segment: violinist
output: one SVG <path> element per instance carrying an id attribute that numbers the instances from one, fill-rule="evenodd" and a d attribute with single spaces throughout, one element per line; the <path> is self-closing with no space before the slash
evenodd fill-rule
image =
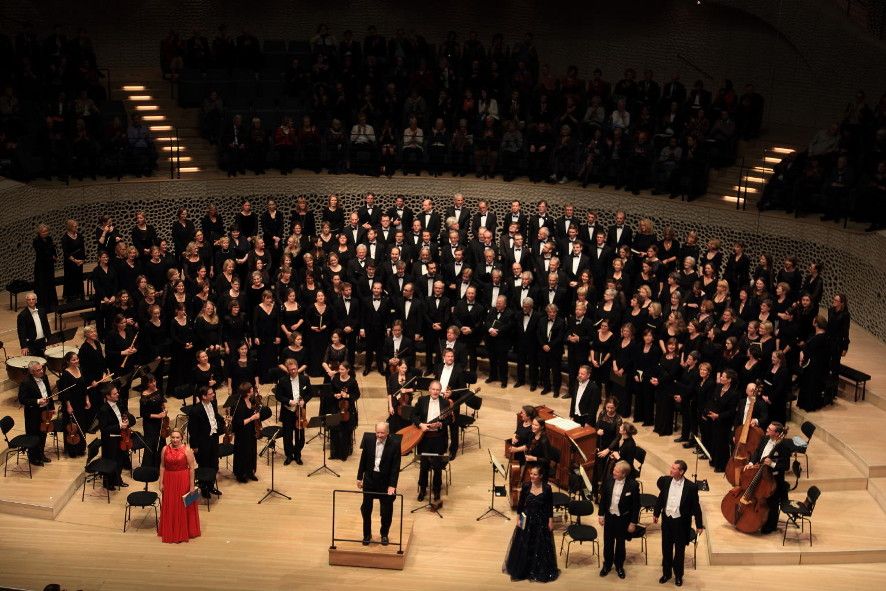
<path id="1" fill-rule="evenodd" d="M 331 378 L 333 392 L 332 396 L 325 397 L 321 403 L 321 414 L 339 413 L 342 418 L 340 425 L 330 428 L 330 436 L 331 448 L 330 459 L 346 460 L 352 452 L 352 433 L 358 422 L 357 418 L 356 401 L 360 396 L 360 390 L 356 380 L 352 373 L 350 364 L 343 360 L 339 365 L 337 374 Z"/>
<path id="2" fill-rule="evenodd" d="M 403 334 L 403 320 L 395 320 L 392 325 L 390 336 L 386 337 L 383 347 L 382 355 L 387 361 L 389 365 L 398 365 L 401 359 L 405 360 L 411 367 L 415 367 L 414 344 L 412 339 Z"/>
<path id="3" fill-rule="evenodd" d="M 238 482 L 243 483 L 250 481 L 257 481 L 256 471 L 257 463 L 257 443 L 255 421 L 261 421 L 259 410 L 256 406 L 257 398 L 254 386 L 249 383 L 242 383 L 238 390 L 238 399 L 234 404 L 233 414 L 231 418 L 234 435 L 233 472 Z"/>
<path id="4" fill-rule="evenodd" d="M 69 443 L 66 436 L 65 445 L 65 452 L 68 457 L 78 457 L 84 455 L 86 449 L 84 427 L 89 427 L 89 417 L 91 406 L 83 376 L 80 369 L 79 357 L 76 351 L 70 351 L 64 355 L 65 368 L 58 379 L 56 386 L 60 394 L 60 403 L 64 412 L 64 422 L 66 433 L 70 424 L 74 424 L 73 431 L 79 438 L 79 442 L 75 444 Z"/>
<path id="5" fill-rule="evenodd" d="M 790 447 L 783 436 L 787 430 L 783 424 L 772 421 L 766 431 L 766 437 L 760 443 L 759 447 L 751 457 L 751 461 L 745 466 L 745 470 L 758 468 L 761 463 L 769 466 L 772 476 L 776 483 L 775 492 L 768 498 L 767 503 L 769 508 L 768 517 L 761 530 L 761 534 L 768 534 L 777 530 L 780 503 L 787 498 L 788 489 L 785 480 L 785 474 L 788 470 L 791 454 Z"/>
<path id="6" fill-rule="evenodd" d="M 142 381 L 144 388 L 140 400 L 140 410 L 143 426 L 145 447 L 143 465 L 159 468 L 163 449 L 166 443 L 161 436 L 161 431 L 163 420 L 167 415 L 166 400 L 158 389 L 156 376 L 149 374 L 145 374 Z"/>
<path id="7" fill-rule="evenodd" d="M 53 401 L 50 397 L 50 388 L 49 381 L 45 374 L 45 369 L 39 361 L 31 361 L 28 365 L 29 376 L 19 385 L 18 399 L 24 408 L 25 431 L 27 435 L 37 436 L 39 440 L 39 445 L 28 450 L 29 461 L 34 465 L 40 466 L 51 461 L 44 451 L 47 433 L 41 430 L 42 414 L 47 411 L 54 411 L 55 406 Z"/>
<path id="8" fill-rule="evenodd" d="M 616 449 L 621 441 L 621 427 L 624 421 L 623 417 L 617 412 L 618 400 L 612 396 L 605 400 L 604 406 L 597 417 L 595 425 L 597 433 L 597 442 L 598 454 L 602 451 Z M 606 471 L 607 461 L 599 461 L 594 464 L 592 484 L 595 492 L 599 490 L 599 484 L 610 475 Z M 608 452 L 603 457 L 609 456 Z"/>
<path id="9" fill-rule="evenodd" d="M 464 372 L 464 366 L 455 363 L 456 354 L 454 349 L 445 348 L 443 352 L 443 362 L 436 365 L 434 369 L 434 375 L 436 379 L 441 385 L 441 390 L 445 399 L 449 401 L 452 391 L 465 388 L 467 385 Z M 449 432 L 449 450 L 450 460 L 454 459 L 456 455 L 458 447 L 458 426 L 453 420 L 448 426 Z M 457 407 L 454 414 L 458 415 L 458 409 Z"/>
<path id="10" fill-rule="evenodd" d="M 120 403 L 120 394 L 115 384 L 111 382 L 100 385 L 100 390 L 105 401 L 98 411 L 98 418 L 101 435 L 102 458 L 111 460 L 116 463 L 115 473 L 104 476 L 104 487 L 109 490 L 113 490 L 117 487 L 129 487 L 127 483 L 123 482 L 121 474 L 124 467 L 124 462 L 128 460 L 127 454 L 121 449 L 121 433 L 132 426 L 131 417 L 122 407 Z"/>
<path id="11" fill-rule="evenodd" d="M 407 386 L 408 382 L 418 376 L 418 371 L 409 369 L 406 360 L 398 360 L 395 373 L 389 374 L 386 379 L 388 398 L 388 411 L 389 415 L 387 421 L 390 427 L 390 431 L 394 433 L 407 426 L 410 422 L 403 418 L 404 407 L 411 407 L 415 388 L 411 384 Z"/>
<path id="12" fill-rule="evenodd" d="M 453 420 L 453 414 L 440 420 L 440 415 L 448 409 L 452 402 L 441 398 L 442 387 L 439 381 L 435 380 L 429 386 L 429 396 L 420 398 L 415 406 L 412 422 L 423 431 L 424 435 L 418 446 L 418 454 L 440 454 L 441 457 L 433 457 L 421 456 L 419 480 L 418 484 L 419 488 L 418 501 L 424 501 L 427 491 L 429 472 L 433 470 L 432 492 L 433 498 L 439 501 L 442 484 L 442 473 L 448 445 L 447 439 L 448 431 L 445 425 Z"/>
<path id="13" fill-rule="evenodd" d="M 190 407 L 188 419 L 189 442 L 192 448 L 199 466 L 206 467 L 218 468 L 218 461 L 219 437 L 223 428 L 222 419 L 217 410 L 214 389 L 202 385 L 197 390 L 198 402 Z M 201 482 L 200 485 L 203 498 L 209 498 L 210 494 L 221 494 L 213 483 Z"/>
<path id="14" fill-rule="evenodd" d="M 623 420 L 617 431 L 617 438 L 612 441 L 607 448 L 600 449 L 597 453 L 598 460 L 595 464 L 595 479 L 594 486 L 598 487 L 594 492 L 600 492 L 599 485 L 609 474 L 616 461 L 623 461 L 633 468 L 637 452 L 637 447 L 634 437 L 638 431 L 633 423 Z M 596 466 L 602 466 L 599 472 Z"/>
<path id="15" fill-rule="evenodd" d="M 288 465 L 294 461 L 299 465 L 303 464 L 301 454 L 305 441 L 304 429 L 296 423 L 297 417 L 297 410 L 304 418 L 306 411 L 306 405 L 311 396 L 309 378 L 304 374 L 300 374 L 298 362 L 292 358 L 288 358 L 285 363 L 287 374 L 278 381 L 275 388 L 275 398 L 281 403 L 279 417 L 282 424 L 282 434 L 285 458 L 284 465 Z"/>

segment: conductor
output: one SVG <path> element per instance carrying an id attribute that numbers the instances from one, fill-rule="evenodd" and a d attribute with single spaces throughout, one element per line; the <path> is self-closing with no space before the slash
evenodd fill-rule
<path id="1" fill-rule="evenodd" d="M 357 487 L 362 489 L 365 493 L 380 493 L 384 495 L 372 494 L 364 494 L 361 512 L 363 519 L 363 545 L 368 546 L 371 540 L 371 518 L 374 498 L 378 498 L 381 516 L 381 544 L 386 547 L 389 542 L 388 535 L 392 520 L 393 508 L 401 461 L 399 437 L 389 437 L 389 425 L 385 422 L 380 422 L 375 425 L 375 437 L 370 433 L 364 433 L 361 446 L 362 450 L 357 475 Z"/>

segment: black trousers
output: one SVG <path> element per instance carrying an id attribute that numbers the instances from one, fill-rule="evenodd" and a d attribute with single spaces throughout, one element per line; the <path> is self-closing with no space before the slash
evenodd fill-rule
<path id="1" fill-rule="evenodd" d="M 489 355 L 489 378 L 494 381 L 499 381 L 503 384 L 506 384 L 508 380 L 508 355 L 509 345 L 507 337 L 501 337 L 491 338 L 487 339 L 487 347 Z"/>
<path id="2" fill-rule="evenodd" d="M 392 521 L 393 511 L 393 505 L 397 495 L 388 495 L 386 483 L 379 473 L 367 472 L 364 477 L 363 487 L 364 493 L 382 493 L 382 495 L 364 494 L 361 506 L 361 514 L 363 518 L 363 534 L 365 538 L 371 536 L 371 521 L 373 501 L 377 499 L 380 507 L 381 521 L 380 535 L 384 537 L 388 535 Z"/>
<path id="3" fill-rule="evenodd" d="M 443 458 L 421 456 L 420 469 L 418 485 L 420 490 L 426 490 L 428 486 L 429 472 L 433 470 L 432 490 L 435 497 L 439 499 L 440 493 L 442 486 L 442 475 L 444 464 Z M 432 433 L 426 433 L 418 449 L 419 454 L 426 453 L 445 454 L 447 450 L 447 438 L 444 431 L 436 434 Z"/>
<path id="4" fill-rule="evenodd" d="M 610 568 L 614 565 L 617 568 L 623 568 L 626 554 L 625 545 L 627 532 L 627 528 L 629 523 L 629 515 L 618 516 L 608 513 L 605 515 L 604 530 L 604 544 L 603 548 L 604 562 L 604 567 Z"/>
<path id="5" fill-rule="evenodd" d="M 39 425 L 33 429 L 26 429 L 26 434 L 31 435 L 36 435 L 39 439 L 39 443 L 36 447 L 28 449 L 28 457 L 30 462 L 33 463 L 40 462 L 45 454 L 45 448 L 47 436 L 47 432 L 40 431 Z"/>
<path id="6" fill-rule="evenodd" d="M 518 348 L 516 352 L 517 354 L 517 369 L 516 378 L 518 382 L 526 382 L 526 369 L 528 365 L 529 380 L 528 382 L 531 388 L 537 388 L 539 376 L 539 368 L 534 351 L 524 350 Z"/>
<path id="7" fill-rule="evenodd" d="M 294 429 L 292 421 L 288 421 L 283 427 L 282 435 L 284 452 L 286 457 L 292 459 L 301 458 L 301 453 L 305 443 L 305 432 L 301 429 Z"/>
<path id="8" fill-rule="evenodd" d="M 561 363 L 562 351 L 553 351 L 549 352 L 543 352 L 540 357 L 541 373 L 541 384 L 544 390 L 551 390 L 555 393 L 559 393 L 562 384 Z"/>
<path id="9" fill-rule="evenodd" d="M 684 570 L 685 548 L 688 542 L 686 538 L 686 531 L 681 518 L 672 518 L 662 515 L 662 567 L 664 576 L 669 577 L 673 574 L 674 576 L 682 578 Z"/>
<path id="10" fill-rule="evenodd" d="M 195 455 L 195 459 L 199 467 L 207 467 L 218 468 L 219 464 L 218 452 L 219 450 L 219 444 L 218 435 L 211 436 L 208 440 L 200 442 Z M 198 482 L 201 489 L 205 497 L 212 489 L 215 482 Z"/>
<path id="11" fill-rule="evenodd" d="M 781 478 L 775 477 L 776 488 L 772 495 L 767 499 L 767 503 L 769 510 L 767 519 L 762 528 L 762 533 L 767 533 L 774 532 L 777 528 L 779 519 L 781 502 L 788 499 L 788 486 L 783 477 Z"/>
<path id="12" fill-rule="evenodd" d="M 365 342 L 365 369 L 370 369 L 375 361 L 377 369 L 380 373 L 384 373 L 386 368 L 386 361 L 383 354 L 384 336 L 384 331 L 373 332 L 367 331 Z"/>

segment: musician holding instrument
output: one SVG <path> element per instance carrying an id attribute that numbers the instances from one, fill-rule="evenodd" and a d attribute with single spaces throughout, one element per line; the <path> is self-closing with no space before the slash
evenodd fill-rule
<path id="1" fill-rule="evenodd" d="M 83 375 L 80 369 L 79 357 L 76 351 L 68 351 L 64 357 L 65 369 L 62 371 L 56 384 L 59 395 L 60 403 L 64 413 L 65 433 L 71 433 L 74 437 L 65 437 L 65 452 L 68 457 L 78 457 L 84 455 L 86 450 L 84 427 L 88 427 L 91 421 L 90 416 L 91 404 Z"/>
<path id="2" fill-rule="evenodd" d="M 791 456 L 790 446 L 784 437 L 788 429 L 783 424 L 772 421 L 766 431 L 766 435 L 744 469 L 747 470 L 759 468 L 761 463 L 769 467 L 772 476 L 776 484 L 775 492 L 767 500 L 768 510 L 768 517 L 759 533 L 766 534 L 776 531 L 778 523 L 780 505 L 782 501 L 787 499 L 787 485 L 785 481 L 785 474 L 788 470 Z"/>
<path id="3" fill-rule="evenodd" d="M 524 405 L 519 412 L 515 431 L 510 440 L 510 445 L 508 449 L 511 456 L 511 460 L 523 466 L 526 462 L 525 455 L 533 438 L 533 432 L 532 425 L 534 420 L 537 416 L 537 410 L 532 405 Z"/>
<path id="4" fill-rule="evenodd" d="M 612 450 L 617 450 L 621 442 L 621 427 L 624 422 L 623 417 L 617 413 L 618 400 L 612 396 L 605 400 L 604 406 L 597 417 L 595 425 L 597 432 L 597 456 L 608 460 Z M 611 468 L 609 461 L 601 461 L 594 464 L 592 484 L 595 493 L 599 493 L 601 482 L 611 474 Z"/>
<path id="5" fill-rule="evenodd" d="M 660 584 L 666 584 L 673 574 L 676 586 L 682 586 L 683 581 L 685 548 L 689 542 L 691 519 L 695 519 L 697 535 L 704 531 L 703 521 L 697 486 L 684 477 L 687 467 L 685 461 L 677 459 L 671 466 L 669 476 L 660 477 L 657 483 L 659 491 L 653 514 L 653 523 L 658 523 L 662 518 L 662 566 L 663 574 L 659 579 Z"/>
<path id="6" fill-rule="evenodd" d="M 86 383 L 89 388 L 88 393 L 91 402 L 92 410 L 87 423 L 91 424 L 92 418 L 104 402 L 98 389 L 97 385 L 107 373 L 107 365 L 101 344 L 98 338 L 98 328 L 94 325 L 88 325 L 83 330 L 84 341 L 78 352 L 82 374 Z M 84 428 L 87 428 L 87 424 L 83 424 Z"/>
<path id="7" fill-rule="evenodd" d="M 305 441 L 304 424 L 306 417 L 306 405 L 311 396 L 310 391 L 310 382 L 307 375 L 299 373 L 299 364 L 294 358 L 286 359 L 285 365 L 287 373 L 278 381 L 274 390 L 275 398 L 281 403 L 279 417 L 282 424 L 282 435 L 285 459 L 283 465 L 289 465 L 294 461 L 299 465 L 303 464 L 301 454 Z"/>
<path id="8" fill-rule="evenodd" d="M 532 437 L 528 444 L 528 448 L 524 455 L 527 464 L 532 463 L 536 464 L 540 469 L 542 478 L 546 483 L 550 473 L 550 461 L 553 456 L 550 443 L 546 431 L 546 426 L 545 421 L 537 417 L 532 420 Z"/>
<path id="9" fill-rule="evenodd" d="M 344 342 L 344 336 L 340 329 L 336 329 L 332 331 L 329 344 L 326 348 L 321 365 L 325 374 L 323 379 L 324 383 L 330 383 L 331 379 L 336 375 L 340 363 L 347 360 L 349 355 L 348 349 Z"/>
<path id="10" fill-rule="evenodd" d="M 403 320 L 397 319 L 392 323 L 390 336 L 386 337 L 382 351 L 382 355 L 387 362 L 389 368 L 398 366 L 401 359 L 407 362 L 410 367 L 415 367 L 414 342 L 410 337 L 404 335 L 403 324 Z"/>
<path id="11" fill-rule="evenodd" d="M 257 432 L 261 430 L 256 428 L 256 423 L 261 424 L 261 418 L 258 406 L 259 398 L 253 385 L 249 383 L 242 383 L 238 390 L 238 398 L 235 404 L 231 418 L 233 433 L 234 431 L 233 472 L 237 481 L 241 483 L 258 480 L 256 475 L 257 459 Z"/>
<path id="12" fill-rule="evenodd" d="M 28 365 L 29 376 L 19 385 L 18 399 L 24 410 L 25 434 L 37 436 L 40 442 L 38 446 L 29 449 L 28 454 L 30 463 L 39 467 L 51 461 L 44 451 L 47 433 L 41 426 L 44 422 L 44 413 L 54 413 L 55 405 L 50 394 L 50 385 L 43 365 L 37 361 L 31 361 Z"/>
<path id="13" fill-rule="evenodd" d="M 359 386 L 351 370 L 351 365 L 346 361 L 339 363 L 338 372 L 331 380 L 333 393 L 321 401 L 321 414 L 340 413 L 342 423 L 329 429 L 331 453 L 330 451 L 330 459 L 338 459 L 345 461 L 351 454 L 353 450 L 352 433 L 358 422 L 356 401 L 360 396 Z"/>
<path id="14" fill-rule="evenodd" d="M 217 468 L 219 464 L 218 452 L 219 446 L 219 438 L 223 429 L 222 417 L 218 414 L 214 389 L 202 385 L 195 391 L 199 402 L 189 407 L 188 416 L 188 432 L 189 442 L 199 466 Z M 222 494 L 211 482 L 200 482 L 202 497 L 209 498 L 211 494 Z"/>
<path id="15" fill-rule="evenodd" d="M 145 445 L 143 465 L 159 468 L 162 451 L 166 444 L 165 438 L 161 434 L 164 419 L 169 417 L 166 405 L 166 400 L 158 388 L 156 377 L 149 373 L 143 376 L 142 381 L 144 387 L 140 399 L 140 412 L 142 419 Z"/>
<path id="16" fill-rule="evenodd" d="M 599 576 L 604 577 L 614 568 L 619 578 L 624 579 L 626 575 L 624 570 L 625 550 L 625 542 L 629 533 L 633 533 L 639 520 L 640 502 L 640 488 L 638 482 L 631 476 L 632 466 L 624 461 L 619 461 L 613 467 L 610 478 L 608 476 L 602 488 L 601 500 L 598 506 L 599 524 L 604 527 L 604 541 L 603 546 L 604 562 Z"/>
<path id="17" fill-rule="evenodd" d="M 427 453 L 445 455 L 448 447 L 448 433 L 447 424 L 453 420 L 452 413 L 440 420 L 440 415 L 449 408 L 452 402 L 441 397 L 442 387 L 439 381 L 435 380 L 429 386 L 429 396 L 420 398 L 415 406 L 412 421 L 424 434 L 418 446 L 419 455 Z M 418 501 L 424 501 L 427 493 L 429 471 L 433 471 L 432 489 L 433 497 L 439 501 L 442 484 L 442 473 L 445 462 L 444 457 L 436 457 L 432 458 L 421 456 L 420 471 L 418 484 L 419 488 Z"/>
<path id="18" fill-rule="evenodd" d="M 122 436 L 125 430 L 131 428 L 133 419 L 120 404 L 120 394 L 114 382 L 104 383 L 99 387 L 105 401 L 98 411 L 98 418 L 101 435 L 102 458 L 116 462 L 116 468 L 114 473 L 104 476 L 104 489 L 113 490 L 117 487 L 129 487 L 127 483 L 123 482 L 121 474 L 124 467 L 124 460 L 128 459 L 126 453 L 121 447 Z"/>
<path id="19" fill-rule="evenodd" d="M 387 422 L 390 426 L 390 430 L 395 433 L 410 424 L 403 416 L 407 408 L 412 406 L 413 396 L 415 389 L 409 382 L 420 375 L 418 371 L 410 369 L 405 360 L 399 360 L 394 373 L 390 373 L 386 379 L 388 399 L 388 414 Z"/>

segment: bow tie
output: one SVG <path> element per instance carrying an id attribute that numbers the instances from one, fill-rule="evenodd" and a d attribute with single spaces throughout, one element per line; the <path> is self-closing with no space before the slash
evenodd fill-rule
<path id="1" fill-rule="evenodd" d="M 346 302 L 350 302 L 351 300 L 351 298 L 344 298 L 345 303 Z"/>
<path id="2" fill-rule="evenodd" d="M 377 301 L 376 302 L 380 301 L 380 298 L 373 298 L 373 301 Z"/>

